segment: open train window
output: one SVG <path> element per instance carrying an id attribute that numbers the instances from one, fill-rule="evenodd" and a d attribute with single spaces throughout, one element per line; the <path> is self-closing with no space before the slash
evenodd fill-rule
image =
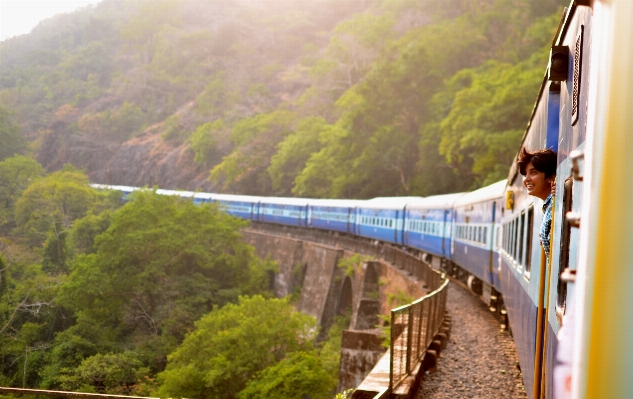
<path id="1" fill-rule="evenodd" d="M 529 279 L 531 270 L 532 250 L 533 224 L 534 226 L 534 206 L 530 205 L 528 209 L 527 218 L 527 229 L 526 233 L 527 235 L 526 250 L 525 273 L 527 278 Z"/>
<path id="2" fill-rule="evenodd" d="M 557 300 L 556 313 L 557 319 L 560 323 L 565 312 L 567 291 L 567 283 L 561 280 L 561 274 L 565 268 L 569 267 L 571 230 L 571 226 L 565 217 L 563 216 L 562 231 L 560 248 L 559 267 L 557 289 Z M 563 209 L 562 216 L 565 215 L 572 210 L 572 202 L 573 178 L 569 177 L 565 182 L 564 185 L 562 209 Z"/>

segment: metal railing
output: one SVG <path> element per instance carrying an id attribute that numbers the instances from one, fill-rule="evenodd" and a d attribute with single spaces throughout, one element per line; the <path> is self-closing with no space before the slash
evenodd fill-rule
<path id="1" fill-rule="evenodd" d="M 410 374 L 416 366 L 424 357 L 429 346 L 440 329 L 444 317 L 446 305 L 448 280 L 442 275 L 443 283 L 436 290 L 421 298 L 409 304 L 391 310 L 390 377 L 390 391 L 395 390 Z"/>

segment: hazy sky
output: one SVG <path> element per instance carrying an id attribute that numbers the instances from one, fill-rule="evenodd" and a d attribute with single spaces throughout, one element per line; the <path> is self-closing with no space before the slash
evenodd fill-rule
<path id="1" fill-rule="evenodd" d="M 58 14 L 71 12 L 86 5 L 98 3 L 101 0 L 0 0 L 0 41 L 15 36 L 29 33 L 40 21 Z"/>

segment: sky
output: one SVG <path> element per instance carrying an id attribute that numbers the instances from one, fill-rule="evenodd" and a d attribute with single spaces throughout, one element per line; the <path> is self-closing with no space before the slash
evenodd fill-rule
<path id="1" fill-rule="evenodd" d="M 81 7 L 97 3 L 101 0 L 0 0 L 0 41 L 15 36 L 29 33 L 40 21 L 51 17 L 57 14 L 72 12 Z"/>

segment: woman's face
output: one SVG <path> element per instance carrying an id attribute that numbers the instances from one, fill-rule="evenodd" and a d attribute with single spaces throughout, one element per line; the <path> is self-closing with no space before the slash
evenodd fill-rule
<path id="1" fill-rule="evenodd" d="M 544 172 L 540 172 L 533 167 L 532 163 L 529 163 L 526 168 L 526 174 L 523 179 L 523 184 L 527 189 L 529 195 L 535 196 L 544 200 L 551 192 L 551 184 L 552 178 L 546 178 Z"/>

